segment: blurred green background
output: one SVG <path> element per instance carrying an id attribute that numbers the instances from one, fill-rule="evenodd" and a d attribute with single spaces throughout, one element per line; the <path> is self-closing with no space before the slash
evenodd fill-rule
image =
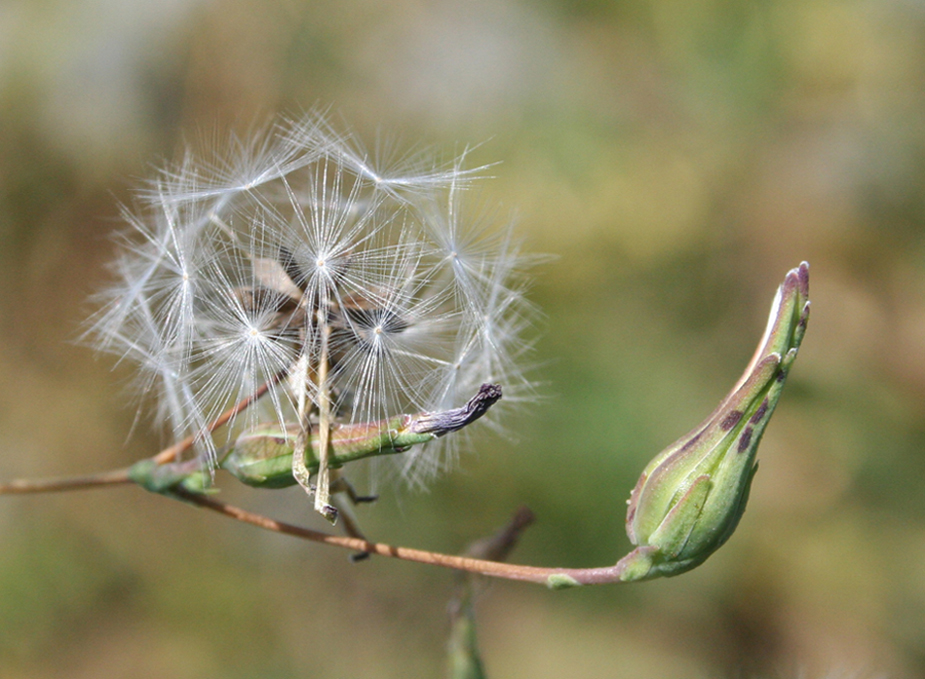
<path id="1" fill-rule="evenodd" d="M 731 542 L 699 569 L 673 580 L 556 593 L 517 583 L 495 582 L 479 604 L 480 637 L 490 677 L 922 677 L 925 670 L 925 4 L 913 1 L 474 0 L 467 1 L 265 0 L 0 0 L 0 479 L 80 473 L 124 466 L 164 444 L 124 406 L 127 373 L 72 342 L 113 249 L 110 238 L 133 186 L 189 143 L 321 104 L 371 145 L 379 131 L 397 134 L 401 149 L 425 143 L 449 153 L 480 141 L 473 163 L 500 161 L 479 197 L 515 211 L 530 249 L 559 256 L 541 268 L 532 296 L 545 312 L 537 354 L 544 398 L 511 424 L 516 439 L 481 438 L 461 469 L 422 494 L 389 494 L 361 515 L 368 534 L 381 541 L 454 552 L 496 528 L 523 502 L 539 515 L 513 560 L 540 565 L 610 565 L 630 548 L 623 530 L 625 500 L 647 460 L 707 415 L 740 374 L 760 336 L 773 292 L 789 268 L 810 261 L 813 318 L 798 362 L 762 446 L 750 507 Z M 453 573 L 379 559 L 351 566 L 344 552 L 266 533 L 127 487 L 59 495 L 0 498 L 0 678 L 61 677 L 441 677 Z M 306 525 L 318 525 L 300 491 L 261 493 L 226 483 L 220 498 Z"/>

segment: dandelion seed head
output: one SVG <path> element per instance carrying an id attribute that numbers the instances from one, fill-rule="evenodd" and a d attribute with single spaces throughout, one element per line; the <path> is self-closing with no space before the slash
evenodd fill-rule
<path id="1" fill-rule="evenodd" d="M 298 421 L 301 403 L 320 408 L 322 394 L 331 402 L 336 420 L 347 423 L 370 422 L 402 414 L 459 407 L 486 381 L 504 385 L 505 403 L 529 400 L 534 387 L 527 374 L 535 308 L 526 300 L 526 270 L 534 263 L 514 236 L 510 221 L 489 210 L 468 210 L 462 197 L 485 168 L 464 168 L 466 153 L 446 164 L 420 150 L 402 155 L 381 139 L 370 153 L 353 136 L 339 132 L 322 115 L 313 113 L 248 137 L 231 137 L 219 151 L 200 157 L 189 152 L 143 189 L 138 213 L 125 211 L 127 229 L 118 236 L 119 252 L 112 266 L 112 284 L 97 296 L 99 310 L 88 320 L 84 337 L 100 349 L 139 366 L 138 388 L 156 399 L 158 418 L 176 438 L 199 433 L 215 417 L 268 382 L 274 382 L 258 406 L 241 412 L 222 432 L 201 438 L 197 452 L 207 465 L 214 465 L 216 450 L 243 429 L 269 420 L 284 424 Z M 399 455 L 374 461 L 377 471 L 419 487 L 452 466 L 468 435 L 468 429 Z"/>

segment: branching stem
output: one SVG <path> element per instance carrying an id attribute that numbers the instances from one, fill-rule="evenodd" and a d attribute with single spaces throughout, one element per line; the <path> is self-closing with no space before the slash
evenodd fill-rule
<path id="1" fill-rule="evenodd" d="M 190 503 L 263 529 L 360 552 L 453 569 L 498 578 L 544 584 L 554 588 L 620 582 L 623 571 L 623 560 L 611 567 L 582 569 L 570 569 L 527 566 L 446 554 L 370 542 L 361 538 L 336 536 L 282 522 L 197 494 L 178 489 L 171 494 Z M 53 492 L 129 483 L 128 468 L 91 475 L 42 480 L 17 480 L 0 485 L 0 495 Z M 151 459 L 160 464 L 172 462 L 204 436 L 225 424 L 261 397 L 274 385 L 283 379 L 289 371 L 284 371 L 274 376 L 253 393 L 222 414 L 203 430 L 163 450 Z"/>
<path id="2" fill-rule="evenodd" d="M 266 530 L 363 553 L 367 553 L 498 578 L 543 584 L 556 588 L 583 585 L 621 582 L 622 561 L 613 566 L 601 568 L 575 569 L 526 566 L 433 552 L 372 542 L 356 537 L 336 536 L 282 522 L 197 494 L 177 489 L 173 495 L 187 502 Z M 36 493 L 62 491 L 116 484 L 129 482 L 126 469 L 94 475 L 45 480 L 20 480 L 0 485 L 0 494 Z"/>

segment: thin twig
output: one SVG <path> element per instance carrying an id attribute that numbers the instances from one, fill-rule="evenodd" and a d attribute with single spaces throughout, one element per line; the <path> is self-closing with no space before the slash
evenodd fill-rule
<path id="1" fill-rule="evenodd" d="M 264 383 L 253 392 L 223 413 L 202 430 L 163 450 L 152 458 L 158 465 L 172 462 L 189 449 L 197 442 L 231 420 L 259 399 L 289 374 L 289 369 L 278 372 Z"/>
<path id="2" fill-rule="evenodd" d="M 130 483 L 129 467 L 95 474 L 47 479 L 20 479 L 0 484 L 0 495 L 54 492 L 59 492 Z M 181 441 L 162 450 L 152 458 L 158 464 L 166 464 L 174 461 L 203 437 L 211 433 L 228 422 L 264 395 L 285 377 L 288 371 L 282 371 L 268 380 L 251 394 L 220 415 L 201 431 L 194 434 Z"/>
<path id="3" fill-rule="evenodd" d="M 467 547 L 465 554 L 470 557 L 498 561 L 505 561 L 516 545 L 524 531 L 535 522 L 536 518 L 533 512 L 527 506 L 521 506 L 515 512 L 507 524 L 491 536 L 474 541 Z"/>
<path id="4" fill-rule="evenodd" d="M 584 569 L 569 569 L 526 566 L 432 552 L 371 542 L 360 538 L 336 536 L 277 521 L 207 497 L 177 489 L 172 494 L 178 498 L 237 520 L 268 530 L 359 552 L 363 552 L 499 578 L 539 583 L 558 588 L 579 585 L 619 582 L 623 570 L 622 561 L 611 567 Z M 53 492 L 129 483 L 129 469 L 122 469 L 91 475 L 42 480 L 17 480 L 0 485 L 0 494 L 12 494 Z M 203 430 L 163 450 L 151 459 L 159 464 L 171 463 L 198 440 L 226 423 L 262 396 L 274 385 L 285 377 L 286 372 L 281 372 L 266 382 L 253 393 L 219 416 Z"/>
<path id="5" fill-rule="evenodd" d="M 476 628 L 475 602 L 485 585 L 485 579 L 478 575 L 460 572 L 455 594 L 448 604 L 448 611 L 450 619 L 450 632 L 447 646 L 448 656 L 447 679 L 485 679 L 486 673 L 479 649 Z M 520 507 L 505 527 L 491 536 L 477 540 L 469 545 L 465 552 L 467 556 L 498 561 L 505 561 L 524 531 L 536 519 L 528 507 Z"/>
<path id="6" fill-rule="evenodd" d="M 128 469 L 120 469 L 96 474 L 57 478 L 32 480 L 26 479 L 15 480 L 5 483 L 0 483 L 0 495 L 7 494 L 20 494 L 58 492 L 129 483 Z"/>
<path id="7" fill-rule="evenodd" d="M 354 537 L 336 536 L 279 521 L 197 494 L 177 490 L 176 495 L 188 502 L 240 521 L 266 530 L 351 550 L 499 578 L 544 584 L 551 587 L 560 587 L 621 582 L 620 575 L 623 570 L 620 563 L 610 567 L 579 569 L 553 568 L 517 565 L 376 543 Z"/>

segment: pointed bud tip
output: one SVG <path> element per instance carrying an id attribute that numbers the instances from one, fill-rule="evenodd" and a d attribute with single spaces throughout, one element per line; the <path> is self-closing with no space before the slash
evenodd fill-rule
<path id="1" fill-rule="evenodd" d="M 798 271 L 801 293 L 807 297 L 809 294 L 809 266 L 808 262 L 804 261 L 800 265 Z"/>
<path id="2" fill-rule="evenodd" d="M 795 292 L 802 297 L 808 297 L 809 293 L 809 267 L 808 263 L 804 261 L 797 267 L 789 270 L 781 287 L 784 298 Z"/>

